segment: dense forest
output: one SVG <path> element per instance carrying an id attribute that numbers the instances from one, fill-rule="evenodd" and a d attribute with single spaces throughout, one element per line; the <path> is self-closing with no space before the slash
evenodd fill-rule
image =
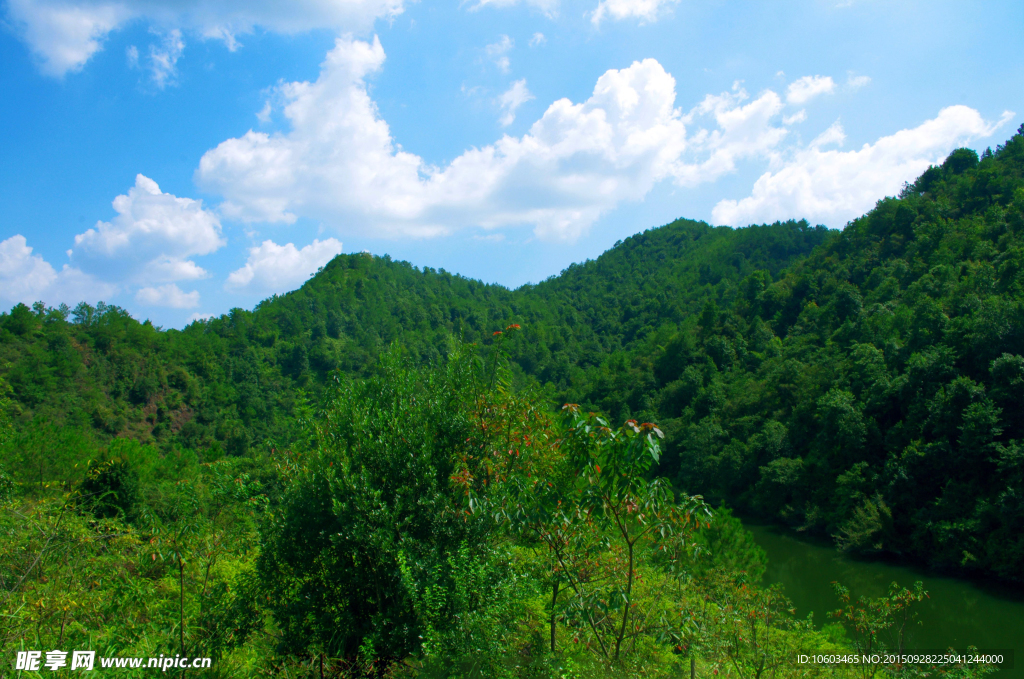
<path id="1" fill-rule="evenodd" d="M 0 317 L 0 598 L 0 649 L 87 646 L 114 655 L 210 655 L 217 675 L 568 676 L 676 676 L 683 671 L 757 676 L 826 671 L 791 667 L 793 649 L 840 650 L 895 642 L 885 634 L 924 592 L 895 588 L 884 601 L 848 602 L 824 628 L 793 618 L 781 591 L 758 586 L 764 555 L 720 504 L 835 540 L 844 551 L 894 553 L 939 567 L 1024 582 L 1024 252 L 1024 127 L 1004 145 L 981 155 L 961 149 L 839 232 L 797 221 L 733 229 L 682 220 L 629 237 L 598 258 L 516 291 L 366 254 L 340 255 L 294 292 L 178 330 L 161 330 L 113 306 L 18 306 Z"/>
<path id="2" fill-rule="evenodd" d="M 193 323 L 183 330 L 161 331 L 114 306 L 81 304 L 74 309 L 18 306 L 0 318 L 0 366 L 16 397 L 19 431 L 72 426 L 103 439 L 118 436 L 195 450 L 212 459 L 222 454 L 239 454 L 276 440 L 285 446 L 297 436 L 296 406 L 319 394 L 335 369 L 362 376 L 391 344 L 398 341 L 423 366 L 444 359 L 450 337 L 479 344 L 486 355 L 494 331 L 516 322 L 523 328 L 515 356 L 522 373 L 551 386 L 553 402 L 565 395 L 583 398 L 578 386 L 596 381 L 609 358 L 653 354 L 676 333 L 682 320 L 699 312 L 704 299 L 731 300 L 742 278 L 761 268 L 777 274 L 828 238 L 826 229 L 791 223 L 736 230 L 681 220 L 626 240 L 597 260 L 574 266 L 544 283 L 511 291 L 446 273 L 364 254 L 338 256 L 297 291 L 264 301 L 252 312 L 236 308 L 223 317 Z"/>
<path id="3" fill-rule="evenodd" d="M 678 335 L 655 360 L 658 412 L 672 436 L 676 476 L 681 487 L 727 498 L 737 506 L 833 536 L 842 549 L 901 553 L 941 567 L 977 569 L 1019 582 L 1024 580 L 1024 425 L 1020 407 L 1024 390 L 1024 138 L 1020 132 L 1004 146 L 979 156 L 969 148 L 953 152 L 941 167 L 931 168 L 896 198 L 888 198 L 780 277 L 759 272 L 743 280 L 740 294 L 727 309 L 709 300 L 694 325 Z M 605 392 L 594 389 L 591 399 L 608 398 Z"/>

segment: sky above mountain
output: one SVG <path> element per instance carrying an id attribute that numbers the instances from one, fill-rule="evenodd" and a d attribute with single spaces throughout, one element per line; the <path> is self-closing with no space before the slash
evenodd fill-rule
<path id="1" fill-rule="evenodd" d="M 682 217 L 735 226 L 795 218 L 839 228 L 961 145 L 981 150 L 1009 138 L 1024 117 L 1024 3 L 886 2 L 865 0 L 764 3 L 655 0 L 470 0 L 446 3 L 384 0 L 3 0 L 0 36 L 0 121 L 5 131 L 0 164 L 0 306 L 107 301 L 171 328 L 296 288 L 336 253 L 365 250 L 514 287 L 556 274 L 571 262 L 592 258 L 629 234 Z"/>

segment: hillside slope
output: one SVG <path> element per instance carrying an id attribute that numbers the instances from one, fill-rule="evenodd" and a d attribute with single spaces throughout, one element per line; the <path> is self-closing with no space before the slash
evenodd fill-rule
<path id="1" fill-rule="evenodd" d="M 672 436 L 671 466 L 681 487 L 722 497 L 749 511 L 835 537 L 840 546 L 851 550 L 899 552 L 941 567 L 976 568 L 1016 580 L 1024 580 L 1024 234 L 1024 126 L 1006 145 L 982 155 L 962 148 L 905 188 L 898 198 L 888 198 L 780 277 L 760 271 L 741 282 L 741 294 L 729 308 L 706 305 L 697 324 L 674 338 L 655 362 L 658 414 Z"/>
<path id="2" fill-rule="evenodd" d="M 298 434 L 296 406 L 319 391 L 335 368 L 354 375 L 365 372 L 384 348 L 397 341 L 421 364 L 440 361 L 452 336 L 478 343 L 486 355 L 494 332 L 516 322 L 526 329 L 515 346 L 523 377 L 534 375 L 560 397 L 608 357 L 677 332 L 677 323 L 709 297 L 729 299 L 741 278 L 759 267 L 779 272 L 827 238 L 825 229 L 790 223 L 736 230 L 681 220 L 630 238 L 596 260 L 571 267 L 559 277 L 514 291 L 431 269 L 364 254 L 339 255 L 298 290 L 263 301 L 253 312 L 238 309 L 218 318 L 194 323 L 182 330 L 162 331 L 133 319 L 119 307 L 80 305 L 74 309 L 19 306 L 0 318 L 0 373 L 14 389 L 21 454 L 35 458 L 66 431 L 86 432 L 98 440 L 124 436 L 202 452 L 207 458 L 241 453 L 253 445 L 287 446 Z"/>

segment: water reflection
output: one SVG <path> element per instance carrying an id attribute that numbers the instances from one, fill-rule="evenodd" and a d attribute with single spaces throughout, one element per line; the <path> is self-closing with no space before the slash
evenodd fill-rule
<path id="1" fill-rule="evenodd" d="M 1024 598 L 1017 592 L 938 575 L 910 567 L 875 561 L 857 560 L 843 556 L 830 546 L 803 541 L 780 529 L 744 523 L 770 558 L 764 581 L 782 584 L 801 618 L 813 611 L 815 624 L 819 626 L 829 621 L 825 613 L 838 608 L 838 601 L 831 586 L 831 581 L 839 581 L 849 588 L 853 599 L 863 595 L 875 597 L 885 594 L 890 583 L 894 581 L 907 588 L 920 579 L 930 597 L 916 606 L 922 624 L 910 632 L 907 648 L 938 649 L 952 646 L 958 649 L 973 645 L 980 649 L 1011 648 L 1015 650 L 1015 668 L 990 675 L 996 679 L 1024 678 Z"/>

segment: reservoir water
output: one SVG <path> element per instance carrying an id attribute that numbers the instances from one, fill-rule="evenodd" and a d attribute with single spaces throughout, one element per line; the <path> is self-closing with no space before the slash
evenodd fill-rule
<path id="1" fill-rule="evenodd" d="M 829 545 L 804 541 L 781 529 L 744 523 L 769 557 L 765 583 L 781 583 L 801 618 L 813 611 L 816 627 L 831 621 L 826 614 L 840 605 L 830 583 L 837 581 L 848 587 L 854 599 L 863 595 L 874 597 L 884 595 L 892 581 L 909 588 L 916 581 L 921 580 L 930 597 L 915 606 L 922 624 L 914 627 L 906 647 L 910 649 L 943 649 L 951 646 L 959 650 L 971 645 L 984 649 L 1014 649 L 1014 668 L 1001 670 L 990 677 L 997 679 L 1024 679 L 1024 596 L 1017 591 L 939 575 L 908 566 L 846 557 Z"/>

